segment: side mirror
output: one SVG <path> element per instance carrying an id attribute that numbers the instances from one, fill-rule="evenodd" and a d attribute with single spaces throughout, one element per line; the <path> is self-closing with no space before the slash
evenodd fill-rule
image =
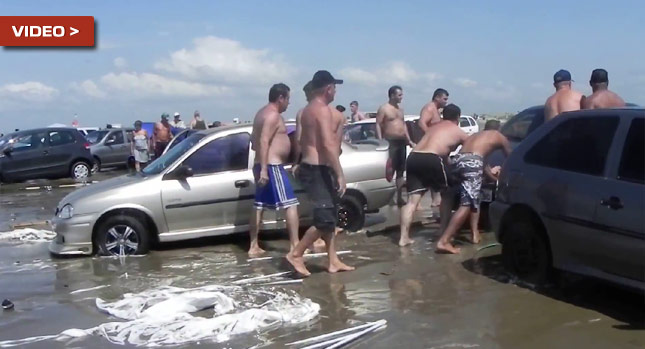
<path id="1" fill-rule="evenodd" d="M 185 180 L 185 179 L 193 176 L 194 175 L 193 170 L 190 166 L 184 165 L 182 165 L 177 168 L 171 172 L 164 176 L 164 179 L 169 180 Z"/>

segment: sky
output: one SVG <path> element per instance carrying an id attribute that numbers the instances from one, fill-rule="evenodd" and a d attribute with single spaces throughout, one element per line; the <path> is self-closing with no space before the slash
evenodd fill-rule
<path id="1" fill-rule="evenodd" d="M 358 100 L 362 111 L 374 111 L 387 100 L 387 88 L 401 84 L 404 94 L 402 106 L 406 114 L 417 114 L 436 88 L 446 88 L 451 102 L 461 106 L 463 114 L 516 112 L 543 102 L 553 92 L 552 75 L 561 68 L 571 71 L 575 88 L 586 94 L 591 93 L 588 81 L 592 69 L 603 68 L 609 72 L 610 87 L 627 101 L 645 106 L 645 24 L 642 20 L 645 4 L 641 1 L 488 1 L 300 1 L 296 0 L 142 1 L 7 1 L 0 1 L 0 15 L 93 15 L 97 24 L 96 47 L 89 49 L 0 49 L 0 132 L 46 126 L 53 123 L 71 124 L 76 115 L 80 126 L 104 126 L 108 123 L 132 124 L 136 120 L 157 121 L 162 113 L 180 112 L 187 122 L 196 109 L 209 121 L 250 120 L 267 101 L 270 86 L 282 81 L 292 88 L 291 104 L 283 116 L 289 120 L 305 103 L 302 87 L 318 69 L 325 69 L 346 82 L 338 88 L 334 105 Z"/>

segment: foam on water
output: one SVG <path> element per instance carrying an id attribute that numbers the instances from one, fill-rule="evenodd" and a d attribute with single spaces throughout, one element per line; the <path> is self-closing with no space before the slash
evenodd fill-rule
<path id="1" fill-rule="evenodd" d="M 23 229 L 19 229 L 7 232 L 0 232 L 0 241 L 17 241 L 40 242 L 45 242 L 50 241 L 55 238 L 56 234 L 55 232 L 46 230 L 41 230 L 29 228 L 25 228 Z"/>
<path id="2" fill-rule="evenodd" d="M 245 288 L 237 286 L 222 286 L 212 285 L 190 289 L 166 286 L 134 294 L 125 294 L 122 299 L 110 302 L 97 298 L 96 305 L 102 311 L 125 321 L 121 321 L 105 323 L 89 329 L 69 329 L 57 335 L 32 337 L 18 340 L 0 342 L 0 347 L 14 347 L 47 340 L 67 342 L 77 338 L 93 335 L 101 335 L 114 344 L 128 344 L 140 346 L 154 346 L 177 345 L 206 340 L 217 342 L 225 342 L 235 335 L 254 332 L 264 332 L 284 326 L 295 325 L 309 321 L 317 317 L 320 309 L 319 305 L 290 291 L 276 289 L 264 290 L 260 288 Z M 195 316 L 191 314 L 206 309 L 213 309 L 213 317 Z"/>

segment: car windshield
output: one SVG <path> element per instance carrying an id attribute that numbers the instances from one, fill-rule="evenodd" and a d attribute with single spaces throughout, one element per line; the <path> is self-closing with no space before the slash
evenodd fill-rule
<path id="1" fill-rule="evenodd" d="M 502 134 L 512 141 L 519 142 L 523 140 L 529 134 L 542 124 L 544 119 L 543 114 L 538 111 L 540 110 L 530 110 L 530 109 L 520 113 L 513 117 L 502 127 L 501 132 Z"/>
<path id="2" fill-rule="evenodd" d="M 103 130 L 99 131 L 93 131 L 87 134 L 86 137 L 89 143 L 94 144 L 101 142 L 101 140 L 111 131 L 106 130 Z"/>
<path id="3" fill-rule="evenodd" d="M 196 133 L 184 140 L 147 166 L 142 172 L 145 176 L 151 175 L 155 175 L 160 173 L 170 166 L 175 162 L 185 153 L 198 143 L 204 138 L 203 134 Z"/>

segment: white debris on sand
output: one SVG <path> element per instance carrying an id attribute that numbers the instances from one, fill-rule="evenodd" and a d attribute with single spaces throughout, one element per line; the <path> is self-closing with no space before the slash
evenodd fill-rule
<path id="1" fill-rule="evenodd" d="M 266 332 L 280 327 L 301 324 L 316 318 L 319 314 L 320 306 L 292 291 L 248 289 L 236 286 L 218 286 L 214 285 L 190 289 L 166 286 L 137 293 L 125 294 L 121 300 L 110 302 L 96 298 L 96 304 L 100 310 L 125 321 L 108 322 L 87 330 L 71 329 L 64 331 L 57 335 L 34 337 L 18 340 L 0 342 L 0 347 L 15 347 L 46 340 L 54 340 L 64 342 L 84 336 L 97 335 L 103 336 L 112 343 L 121 345 L 152 346 L 178 345 L 207 340 L 220 343 L 227 341 L 235 335 L 253 332 Z M 212 317 L 194 316 L 190 314 L 206 309 L 213 309 L 214 313 Z"/>
<path id="2" fill-rule="evenodd" d="M 57 234 L 55 232 L 46 230 L 41 230 L 29 228 L 25 228 L 6 232 L 0 232 L 0 242 L 5 241 L 15 241 L 38 242 L 45 242 L 53 240 Z"/>

